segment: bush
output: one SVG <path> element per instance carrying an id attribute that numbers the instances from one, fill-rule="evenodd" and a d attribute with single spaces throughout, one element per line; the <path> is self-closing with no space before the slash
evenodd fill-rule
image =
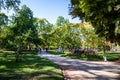
<path id="1" fill-rule="evenodd" d="M 80 55 L 84 54 L 85 55 L 96 55 L 96 51 L 93 49 L 83 48 L 85 49 L 74 49 L 69 51 L 73 54 Z"/>

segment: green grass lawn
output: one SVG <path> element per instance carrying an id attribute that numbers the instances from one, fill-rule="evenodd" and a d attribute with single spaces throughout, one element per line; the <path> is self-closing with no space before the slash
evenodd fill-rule
<path id="1" fill-rule="evenodd" d="M 56 65 L 50 61 L 45 59 L 41 58 L 38 56 L 34 54 L 31 54 L 30 51 L 27 51 L 27 54 L 26 52 L 21 56 L 22 60 L 21 62 L 15 62 L 15 56 L 13 51 L 0 51 L 0 80 L 63 80 L 63 78 L 62 73 L 59 67 L 59 66 Z"/>
<path id="2" fill-rule="evenodd" d="M 70 54 L 65 52 L 66 53 L 58 53 L 54 50 L 49 50 L 48 52 L 52 54 L 53 54 L 64 57 L 75 59 L 87 60 L 96 61 L 103 61 L 103 53 L 97 53 L 97 55 L 95 56 L 91 56 L 93 55 L 89 56 L 83 55 L 79 56 L 81 55 Z M 120 58 L 120 53 L 106 53 L 107 59 L 108 61 L 112 61 L 116 60 Z"/>

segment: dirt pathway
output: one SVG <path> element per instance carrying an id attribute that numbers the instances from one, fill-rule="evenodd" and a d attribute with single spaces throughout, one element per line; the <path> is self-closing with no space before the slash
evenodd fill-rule
<path id="1" fill-rule="evenodd" d="M 42 57 L 50 60 L 57 64 L 62 68 L 63 74 L 65 76 L 65 80 L 120 80 L 120 65 L 112 62 L 100 62 L 90 61 L 86 61 L 75 59 L 70 59 L 62 57 L 57 56 L 55 55 L 49 54 L 43 51 L 42 50 L 41 54 L 38 55 Z"/>

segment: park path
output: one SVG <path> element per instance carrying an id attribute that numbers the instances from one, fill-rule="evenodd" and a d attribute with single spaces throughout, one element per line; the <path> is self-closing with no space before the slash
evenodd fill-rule
<path id="1" fill-rule="evenodd" d="M 39 52 L 38 56 L 39 54 L 39 56 L 50 60 L 55 63 L 59 65 L 62 70 L 63 74 L 65 78 L 65 80 L 120 80 L 120 65 L 113 62 L 102 62 L 102 61 L 100 62 L 96 61 L 98 62 L 94 61 L 86 61 L 75 59 L 70 59 L 63 57 L 61 57 L 47 53 L 44 51 L 40 52 L 42 53 Z"/>

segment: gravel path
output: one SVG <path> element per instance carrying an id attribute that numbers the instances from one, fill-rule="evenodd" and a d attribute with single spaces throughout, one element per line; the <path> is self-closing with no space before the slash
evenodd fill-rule
<path id="1" fill-rule="evenodd" d="M 90 61 L 86 61 L 75 59 L 69 59 L 64 57 L 60 57 L 55 55 L 49 54 L 44 51 L 43 51 L 37 55 L 39 55 L 39 56 L 50 60 L 59 65 L 62 69 L 63 74 L 65 78 L 65 80 L 120 80 L 120 65 L 113 62 L 102 62 Z"/>

